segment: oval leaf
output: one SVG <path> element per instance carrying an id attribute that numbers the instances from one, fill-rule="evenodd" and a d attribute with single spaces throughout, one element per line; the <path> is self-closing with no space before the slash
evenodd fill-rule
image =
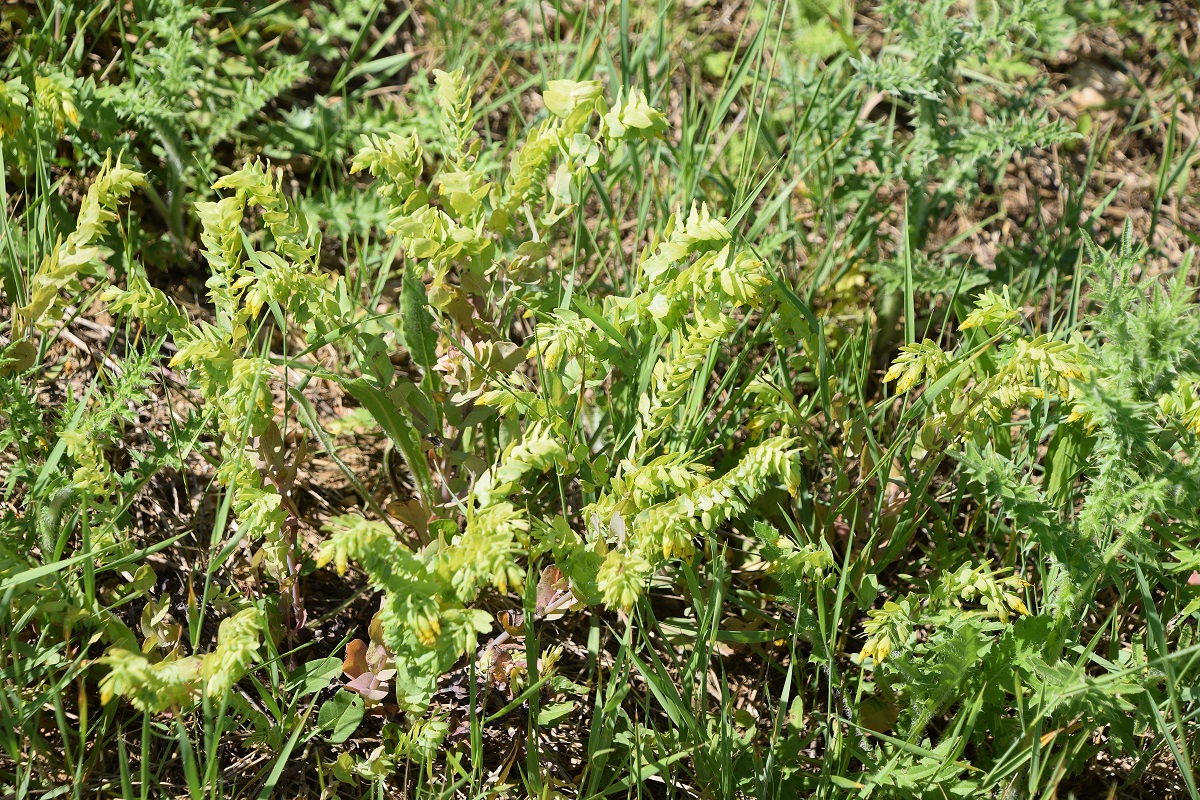
<path id="1" fill-rule="evenodd" d="M 342 743 L 354 733 L 363 718 L 365 705 L 363 699 L 358 695 L 345 691 L 339 691 L 336 695 L 322 705 L 318 715 L 318 724 L 321 730 L 328 730 L 327 740 L 334 744 Z"/>

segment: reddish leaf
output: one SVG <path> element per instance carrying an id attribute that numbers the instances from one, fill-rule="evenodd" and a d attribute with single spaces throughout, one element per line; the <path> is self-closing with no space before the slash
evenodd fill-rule
<path id="1" fill-rule="evenodd" d="M 343 668 L 344 673 L 353 680 L 371 671 L 366 657 L 368 648 L 366 643 L 359 639 L 355 639 L 347 644 Z"/>
<path id="2" fill-rule="evenodd" d="M 570 582 L 556 566 L 550 565 L 543 570 L 537 587 L 536 610 L 537 617 L 549 620 L 555 620 L 564 616 L 567 611 L 576 610 L 584 606 L 570 589 Z"/>
<path id="3" fill-rule="evenodd" d="M 536 614 L 540 616 L 544 615 L 546 607 L 552 602 L 559 593 L 568 589 L 569 582 L 560 570 L 555 565 L 549 565 L 542 572 L 537 586 L 536 609 Z"/>
<path id="4" fill-rule="evenodd" d="M 377 702 L 386 697 L 388 690 L 386 686 L 380 688 L 375 676 L 368 672 L 360 675 L 345 685 L 345 688 L 358 694 L 368 701 Z"/>

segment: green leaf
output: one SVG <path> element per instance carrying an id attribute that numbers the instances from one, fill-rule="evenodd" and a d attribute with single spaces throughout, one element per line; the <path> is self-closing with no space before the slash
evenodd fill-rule
<path id="1" fill-rule="evenodd" d="M 331 743 L 336 744 L 344 742 L 356 730 L 364 715 L 364 701 L 359 695 L 340 690 L 336 695 L 321 706 L 318 716 L 319 729 L 330 731 L 326 739 Z"/>
<path id="2" fill-rule="evenodd" d="M 614 342 L 620 346 L 627 352 L 631 354 L 635 352 L 631 343 L 609 320 L 605 319 L 599 311 L 578 295 L 574 295 L 571 299 L 572 304 L 576 309 L 590 320 Z"/>
<path id="3" fill-rule="evenodd" d="M 19 373 L 28 369 L 35 363 L 37 354 L 37 346 L 31 341 L 27 339 L 22 339 L 11 343 L 0 351 L 0 374 Z"/>
<path id="4" fill-rule="evenodd" d="M 424 286 L 416 270 L 408 269 L 402 283 L 400 304 L 402 333 L 413 360 L 425 370 L 430 370 L 437 360 L 437 334 L 434 326 L 435 320 L 428 310 L 428 300 Z"/>
<path id="5" fill-rule="evenodd" d="M 427 506 L 432 502 L 433 494 L 431 477 L 419 436 L 405 409 L 396 405 L 390 396 L 360 377 L 352 380 L 342 379 L 342 385 L 371 415 L 400 450 Z"/>
<path id="6" fill-rule="evenodd" d="M 293 691 L 298 691 L 297 698 L 318 692 L 324 689 L 342 673 L 342 662 L 338 657 L 331 657 L 309 661 L 300 667 L 289 677 L 289 688 Z"/>
<path id="7" fill-rule="evenodd" d="M 572 713 L 576 706 L 575 701 L 566 701 L 564 702 L 552 704 L 541 708 L 538 714 L 538 725 L 541 727 L 551 727 L 555 725 Z"/>
<path id="8" fill-rule="evenodd" d="M 556 116 L 565 119 L 578 109 L 590 105 L 594 106 L 603 95 L 603 86 L 599 81 L 593 80 L 583 81 L 553 80 L 548 82 L 546 91 L 542 94 L 547 111 Z"/>
<path id="9" fill-rule="evenodd" d="M 1095 442 L 1094 438 L 1086 433 L 1082 424 L 1078 422 L 1059 424 L 1048 446 L 1046 459 L 1045 492 L 1048 498 L 1057 506 L 1061 507 L 1069 498 L 1070 489 L 1075 479 L 1086 467 Z"/>

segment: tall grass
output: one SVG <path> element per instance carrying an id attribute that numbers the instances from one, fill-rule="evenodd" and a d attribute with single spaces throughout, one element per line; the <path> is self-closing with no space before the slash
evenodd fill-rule
<path id="1" fill-rule="evenodd" d="M 1 108 L 0 413 L 2 654 L 0 782 L 12 796 L 285 796 L 1022 797 L 1196 795 L 1196 718 L 1198 339 L 1192 268 L 1196 149 L 1187 46 L 1136 14 L 1047 3 L 818 3 L 394 4 L 353 0 L 247 8 L 161 2 L 78 4 L 57 0 L 9 16 Z M 1124 40 L 1148 86 L 1085 110 L 1060 91 L 1061 57 L 1101 29 Z M 1147 193 L 1110 183 L 1115 152 Z"/>

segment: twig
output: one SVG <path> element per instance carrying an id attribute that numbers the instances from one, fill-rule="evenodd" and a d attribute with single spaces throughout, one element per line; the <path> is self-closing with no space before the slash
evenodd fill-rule
<path id="1" fill-rule="evenodd" d="M 59 333 L 60 336 L 93 359 L 97 360 L 95 353 L 91 347 L 64 327 Z M 104 364 L 118 376 L 124 376 L 124 371 L 120 364 L 115 361 L 106 353 L 102 359 Z"/>

